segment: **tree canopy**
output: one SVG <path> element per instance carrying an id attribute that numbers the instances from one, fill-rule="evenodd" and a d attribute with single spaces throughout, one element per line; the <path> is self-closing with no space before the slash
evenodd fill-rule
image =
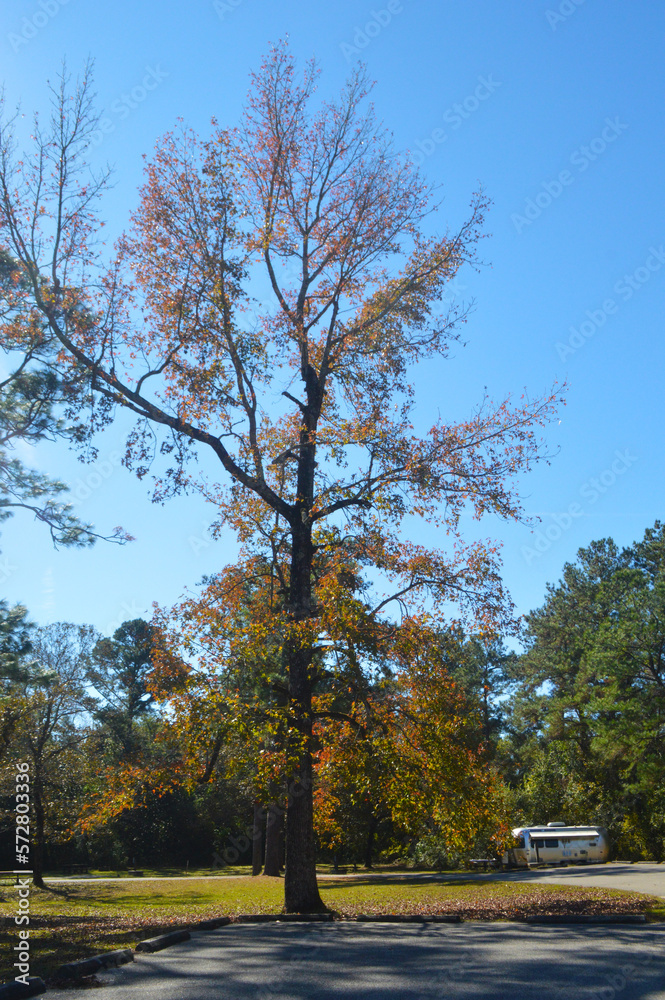
<path id="1" fill-rule="evenodd" d="M 35 129 L 36 154 L 17 160 L 10 121 L 0 131 L 0 243 L 27 276 L 5 315 L 1 336 L 22 341 L 37 323 L 53 340 L 77 440 L 84 444 L 121 409 L 137 416 L 123 460 L 141 476 L 154 469 L 154 500 L 196 489 L 210 502 L 217 525 L 231 526 L 248 546 L 258 534 L 269 550 L 282 543 L 284 607 L 281 636 L 290 720 L 285 749 L 292 795 L 287 810 L 285 897 L 287 911 L 312 911 L 322 907 L 316 886 L 312 797 L 315 651 L 326 608 L 316 601 L 315 553 L 342 549 L 361 566 L 371 567 L 384 579 L 383 593 L 367 612 L 371 618 L 391 604 L 406 618 L 454 606 L 487 630 L 511 616 L 511 606 L 501 584 L 497 552 L 492 544 L 467 543 L 461 534 L 461 513 L 521 517 L 515 477 L 544 454 L 537 430 L 554 412 L 558 396 L 483 401 L 457 423 L 441 416 L 423 433 L 411 372 L 413 364 L 444 359 L 466 315 L 443 305 L 447 284 L 465 264 L 473 266 L 487 202 L 475 195 L 468 218 L 452 232 L 428 237 L 424 221 L 438 206 L 409 158 L 398 153 L 367 100 L 369 89 L 362 67 L 352 73 L 338 100 L 316 100 L 317 67 L 310 62 L 300 78 L 287 45 L 275 45 L 252 80 L 242 120 L 235 130 L 219 127 L 205 140 L 181 124 L 159 141 L 147 168 L 138 206 L 111 262 L 103 258 L 97 207 L 108 176 L 90 169 L 89 143 L 96 124 L 89 73 L 71 94 L 66 74 L 55 91 L 50 127 Z M 431 524 L 441 548 L 410 542 L 405 521 L 413 516 Z M 216 461 L 219 475 L 190 461 L 203 449 Z"/>

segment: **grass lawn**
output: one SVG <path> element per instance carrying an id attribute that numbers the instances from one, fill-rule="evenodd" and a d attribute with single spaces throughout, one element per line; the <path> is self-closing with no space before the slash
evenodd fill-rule
<path id="1" fill-rule="evenodd" d="M 209 917 L 247 913 L 279 913 L 283 905 L 283 879 L 241 877 L 229 880 L 191 877 L 187 880 L 158 882 L 126 879 L 110 882 L 59 883 L 49 890 L 32 889 L 30 900 L 30 932 L 31 974 L 48 979 L 60 964 L 116 948 L 132 947 L 141 939 Z M 344 916 L 387 913 L 422 914 L 458 913 L 469 919 L 509 919 L 537 913 L 571 913 L 645 912 L 664 920 L 663 900 L 618 890 L 492 881 L 425 883 L 414 878 L 392 882 L 363 875 L 357 879 L 326 880 L 320 883 L 321 896 L 328 907 Z M 19 939 L 14 921 L 17 899 L 13 885 L 2 886 L 0 913 L 5 919 L 0 939 L 2 943 L 1 982 L 8 982 L 14 976 L 12 949 Z"/>

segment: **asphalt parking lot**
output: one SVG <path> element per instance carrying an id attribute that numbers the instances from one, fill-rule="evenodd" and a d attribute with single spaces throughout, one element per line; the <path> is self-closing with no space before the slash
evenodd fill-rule
<path id="1" fill-rule="evenodd" d="M 195 933 L 190 940 L 153 955 L 137 955 L 135 962 L 97 976 L 106 987 L 103 995 L 111 1000 L 282 1000 L 385 1000 L 470 1000 L 615 1000 L 665 1000 L 665 928 L 657 926 L 530 926 L 507 923 L 486 923 L 401 925 L 342 922 L 333 924 L 236 924 L 214 931 Z M 62 1000 L 79 998 L 80 989 L 57 990 Z"/>

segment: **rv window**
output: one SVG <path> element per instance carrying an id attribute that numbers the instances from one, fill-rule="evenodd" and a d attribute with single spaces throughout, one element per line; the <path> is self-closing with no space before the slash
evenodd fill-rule
<path id="1" fill-rule="evenodd" d="M 516 838 L 517 847 L 522 849 L 525 848 L 525 840 L 523 835 L 521 835 Z"/>

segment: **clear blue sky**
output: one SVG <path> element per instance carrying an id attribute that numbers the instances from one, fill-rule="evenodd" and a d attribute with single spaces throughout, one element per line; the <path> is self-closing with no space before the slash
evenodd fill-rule
<path id="1" fill-rule="evenodd" d="M 665 228 L 663 191 L 665 7 L 650 0 L 520 0 L 380 1 L 338 0 L 334 3 L 258 0 L 134 0 L 107 4 L 86 0 L 11 0 L 0 11 L 1 72 L 10 105 L 20 98 L 26 112 L 46 106 L 46 79 L 55 77 L 64 55 L 73 71 L 94 56 L 99 103 L 109 123 L 96 152 L 117 168 L 106 210 L 113 230 L 120 232 L 141 178 L 143 153 L 180 117 L 205 134 L 213 114 L 224 124 L 235 124 L 246 93 L 250 69 L 257 68 L 270 42 L 286 36 L 300 60 L 315 55 L 322 65 L 322 92 L 337 94 L 354 58 L 363 57 L 375 82 L 374 102 L 400 147 L 422 152 L 423 170 L 445 195 L 437 227 L 462 221 L 472 191 L 481 183 L 493 200 L 483 251 L 490 267 L 460 277 L 457 291 L 477 304 L 464 333 L 469 344 L 438 369 L 418 373 L 419 414 L 469 415 L 487 387 L 492 396 L 544 392 L 556 378 L 570 382 L 568 404 L 547 436 L 554 457 L 523 480 L 526 511 L 543 516 L 539 536 L 526 527 L 493 521 L 468 525 L 469 534 L 501 539 L 506 581 L 522 613 L 542 603 L 546 582 L 558 580 L 563 563 L 593 539 L 610 535 L 627 545 L 663 514 L 663 290 L 665 286 Z M 210 514 L 196 497 L 151 506 L 146 487 L 118 465 L 123 442 L 120 425 L 100 439 L 98 466 L 83 466 L 61 445 L 21 453 L 26 462 L 71 482 L 79 514 L 103 532 L 120 523 L 138 539 L 124 548 L 100 543 L 88 551 L 53 550 L 46 530 L 20 514 L 1 527 L 0 595 L 27 605 L 34 620 L 88 622 L 108 633 L 125 618 L 148 614 L 153 600 L 166 604 L 234 556 L 233 538 L 212 542 L 205 533 Z"/>

